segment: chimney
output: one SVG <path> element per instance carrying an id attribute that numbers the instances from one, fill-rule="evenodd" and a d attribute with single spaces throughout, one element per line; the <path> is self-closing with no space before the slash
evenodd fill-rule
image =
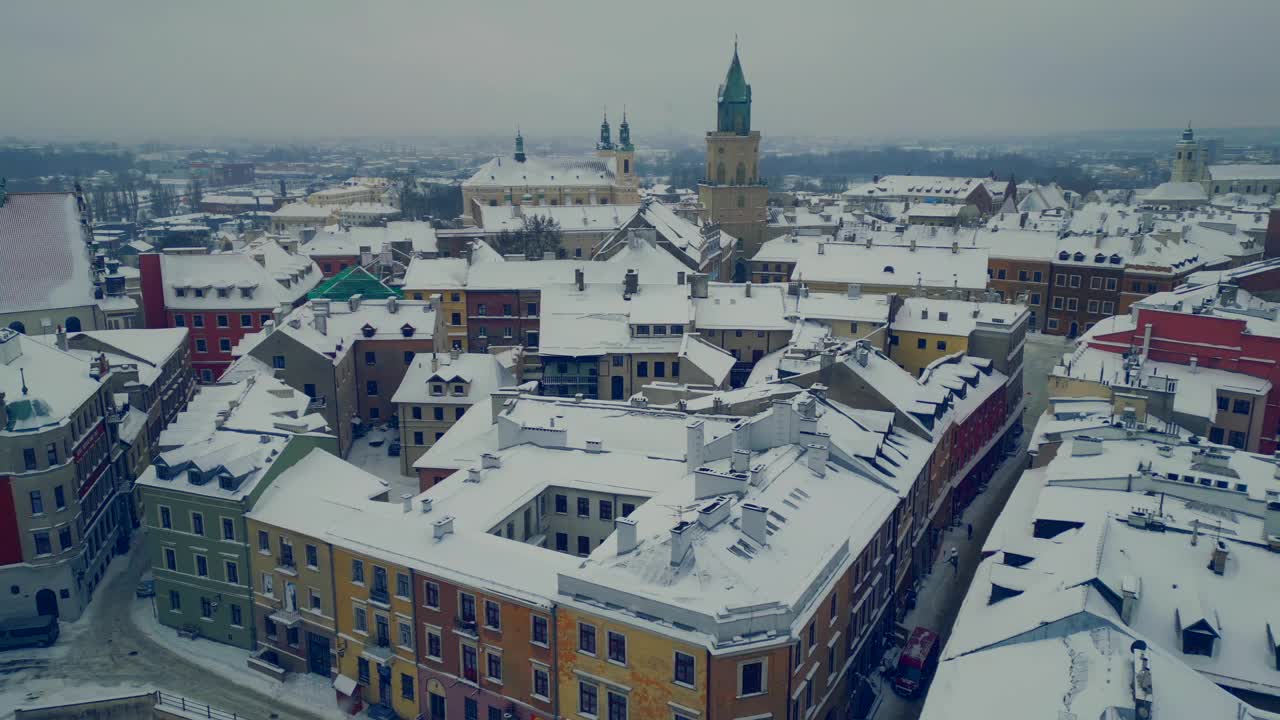
<path id="1" fill-rule="evenodd" d="M 1189 362 L 1190 372 L 1194 375 L 1197 371 L 1198 363 L 1198 356 L 1194 355 L 1190 357 Z"/>
<path id="2" fill-rule="evenodd" d="M 432 511 L 433 502 L 433 498 L 423 498 L 420 502 L 420 510 L 422 514 L 426 514 Z"/>
<path id="3" fill-rule="evenodd" d="M 493 453 L 486 452 L 481 455 L 482 468 L 487 469 L 501 468 L 501 460 L 499 456 Z"/>
<path id="4" fill-rule="evenodd" d="M 624 295 L 629 296 L 635 295 L 638 291 L 638 272 L 633 269 L 628 269 L 625 274 L 624 279 Z"/>
<path id="5" fill-rule="evenodd" d="M 744 282 L 744 290 L 746 299 L 751 297 L 752 285 L 750 281 Z"/>
<path id="6" fill-rule="evenodd" d="M 327 335 L 327 321 L 328 317 L 327 314 L 323 314 L 316 312 L 313 318 L 313 322 L 315 330 L 322 335 Z"/>
<path id="7" fill-rule="evenodd" d="M 825 243 L 819 242 L 817 245 L 817 255 L 825 255 Z"/>
<path id="8" fill-rule="evenodd" d="M 721 495 L 715 498 L 703 506 L 698 511 L 698 523 L 706 529 L 711 529 L 728 519 L 731 507 L 730 497 Z"/>
<path id="9" fill-rule="evenodd" d="M 758 487 L 763 481 L 764 477 L 764 473 L 766 466 L 762 463 L 751 466 L 749 473 L 749 483 L 751 486 Z"/>
<path id="10" fill-rule="evenodd" d="M 402 506 L 403 512 L 407 514 L 412 511 L 412 501 L 413 495 L 409 493 L 401 494 Z"/>
<path id="11" fill-rule="evenodd" d="M 602 453 L 602 442 L 598 440 L 589 439 L 585 441 L 585 448 L 587 453 Z"/>
<path id="12" fill-rule="evenodd" d="M 361 294 L 358 293 L 351 296 L 348 301 L 349 312 L 355 312 L 359 308 L 362 298 Z"/>
<path id="13" fill-rule="evenodd" d="M 828 456 L 828 448 L 815 444 L 806 444 L 806 452 L 809 469 L 816 475 L 820 477 L 825 476 Z"/>
<path id="14" fill-rule="evenodd" d="M 691 533 L 688 531 L 693 524 L 687 521 L 681 521 L 670 530 L 671 548 L 670 564 L 673 566 L 678 566 L 682 564 L 691 547 Z"/>
<path id="15" fill-rule="evenodd" d="M 758 545 L 763 546 L 767 544 L 767 508 L 753 503 L 744 503 L 740 506 L 741 512 L 740 529 L 751 540 Z"/>
<path id="16" fill-rule="evenodd" d="M 689 277 L 691 288 L 691 297 L 698 299 L 706 299 L 708 296 L 708 275 L 701 273 L 692 273 Z"/>
<path id="17" fill-rule="evenodd" d="M 617 545 L 617 554 L 622 555 L 631 552 L 637 545 L 637 532 L 636 521 L 628 517 L 619 517 L 615 519 L 615 534 Z"/>
<path id="18" fill-rule="evenodd" d="M 677 284 L 682 286 L 686 284 L 686 271 L 677 271 Z"/>
<path id="19" fill-rule="evenodd" d="M 431 369 L 433 373 L 438 371 L 439 367 L 439 359 L 437 353 L 433 351 L 431 354 Z"/>
<path id="20" fill-rule="evenodd" d="M 1215 542 L 1212 552 L 1211 561 L 1209 566 L 1212 571 L 1219 576 L 1224 575 L 1229 552 L 1225 542 L 1220 539 Z"/>
<path id="21" fill-rule="evenodd" d="M 395 314 L 398 309 L 398 305 L 396 297 L 392 296 L 387 298 L 386 303 L 386 309 L 389 314 Z"/>
<path id="22" fill-rule="evenodd" d="M 688 470 L 694 470 L 702 465 L 705 450 L 704 429 L 703 420 L 692 418 L 686 422 L 686 462 Z"/>
<path id="23" fill-rule="evenodd" d="M 1121 586 L 1122 592 L 1121 619 L 1125 624 L 1131 624 L 1131 618 L 1141 594 L 1141 582 L 1139 577 L 1130 575 L 1123 578 Z"/>
<path id="24" fill-rule="evenodd" d="M 583 268 L 580 267 L 575 269 L 574 273 L 577 290 L 580 292 L 584 291 L 585 287 L 585 273 Z"/>
<path id="25" fill-rule="evenodd" d="M 440 540 L 453 532 L 453 522 L 454 518 L 451 516 L 446 516 L 437 520 L 432 523 L 433 531 L 433 536 L 436 540 Z"/>
<path id="26" fill-rule="evenodd" d="M 912 237 L 909 242 L 909 252 L 915 252 L 917 248 L 917 243 L 916 238 Z"/>
<path id="27" fill-rule="evenodd" d="M 457 348 L 451 348 L 449 353 L 451 361 L 455 361 L 459 359 L 460 355 L 460 350 Z"/>
<path id="28" fill-rule="evenodd" d="M 1134 703 L 1134 715 L 1140 719 L 1147 720 L 1152 717 L 1152 708 L 1154 697 L 1152 677 L 1146 641 L 1136 640 L 1131 644 L 1131 652 L 1133 660 L 1133 669 L 1132 692 Z"/>
<path id="29" fill-rule="evenodd" d="M 466 482 L 479 483 L 480 481 L 480 469 L 473 467 L 468 468 Z"/>
<path id="30" fill-rule="evenodd" d="M 750 466 L 750 451 L 746 449 L 735 449 L 732 454 L 731 467 L 733 473 L 745 473 L 749 472 Z"/>
<path id="31" fill-rule="evenodd" d="M 61 324 L 59 324 L 56 329 L 55 338 L 57 347 L 63 351 L 68 351 L 67 333 Z"/>

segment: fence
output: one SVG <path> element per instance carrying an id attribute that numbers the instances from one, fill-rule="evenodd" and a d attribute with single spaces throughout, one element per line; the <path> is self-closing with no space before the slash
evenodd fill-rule
<path id="1" fill-rule="evenodd" d="M 245 720 L 235 714 L 218 709 L 206 704 L 193 701 L 184 697 L 157 691 L 155 694 L 157 707 L 163 706 L 178 709 L 187 714 L 201 716 L 215 720 Z"/>

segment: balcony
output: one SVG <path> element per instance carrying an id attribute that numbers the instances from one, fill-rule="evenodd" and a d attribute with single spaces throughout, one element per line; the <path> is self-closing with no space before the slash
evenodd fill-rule
<path id="1" fill-rule="evenodd" d="M 277 557 L 276 571 L 293 576 L 297 575 L 296 563 L 291 555 L 283 555 Z"/>
<path id="2" fill-rule="evenodd" d="M 326 396 L 321 395 L 321 396 L 312 397 L 309 402 L 307 408 L 308 412 L 315 412 L 323 410 L 327 407 Z"/>
<path id="3" fill-rule="evenodd" d="M 377 603 L 385 606 L 389 606 L 389 594 L 388 589 L 375 587 L 370 590 L 369 595 L 370 602 Z"/>

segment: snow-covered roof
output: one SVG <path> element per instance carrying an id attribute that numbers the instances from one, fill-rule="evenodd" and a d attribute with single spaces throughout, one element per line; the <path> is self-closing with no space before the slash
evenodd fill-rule
<path id="1" fill-rule="evenodd" d="M 313 258 L 341 256 L 360 256 L 360 247 L 368 247 L 375 255 L 384 248 L 390 249 L 390 243 L 408 241 L 412 252 L 430 254 L 437 252 L 437 239 L 435 230 L 429 222 L 415 221 L 391 221 L 384 226 L 340 228 L 326 229 L 319 232 L 308 242 L 299 248 L 299 253 Z M 409 258 L 396 258 L 402 262 L 407 262 Z"/>
<path id="2" fill-rule="evenodd" d="M 246 375 L 237 381 L 202 385 L 188 404 L 160 434 L 157 445 L 163 450 L 174 450 L 218 435 L 237 434 L 284 436 L 313 432 L 327 431 L 327 424 L 321 415 L 307 412 L 311 399 L 264 371 Z"/>
<path id="3" fill-rule="evenodd" d="M 419 403 L 471 405 L 486 401 L 496 389 L 515 385 L 515 378 L 510 368 L 504 366 L 497 356 L 486 353 L 420 353 L 415 355 L 412 363 L 392 398 L 392 403 Z M 456 384 L 465 384 L 466 392 L 462 395 L 455 395 L 452 388 Z M 432 394 L 432 384 L 443 384 L 443 394 Z"/>
<path id="4" fill-rule="evenodd" d="M 964 336 L 968 335 L 981 324 L 1014 327 L 1028 312 L 1026 305 L 992 302 L 983 302 L 938 298 L 918 297 L 908 297 L 903 299 L 902 305 L 893 319 L 892 328 L 897 331 Z"/>
<path id="5" fill-rule="evenodd" d="M 776 284 L 761 285 L 725 283 L 708 283 L 707 298 L 693 298 L 697 328 L 701 329 L 779 331 L 791 330 L 792 322 L 788 320 L 785 299 L 786 289 L 784 285 Z"/>
<path id="6" fill-rule="evenodd" d="M 436 290 L 465 287 L 470 266 L 465 258 L 447 258 L 415 258 L 410 261 L 403 280 L 403 287 L 407 290 Z"/>
<path id="7" fill-rule="evenodd" d="M 291 305 L 301 299 L 323 279 L 317 265 L 307 257 L 290 254 L 272 240 L 258 240 L 241 251 L 202 255 L 188 254 L 162 254 L 160 258 L 163 280 L 165 306 L 171 310 L 202 310 L 206 311 L 273 308 L 286 304 Z"/>
<path id="8" fill-rule="evenodd" d="M 1062 190 L 1055 183 L 1037 186 L 1018 203 L 1018 211 L 1023 212 L 1038 212 L 1049 210 L 1070 208 L 1070 204 L 1066 199 Z"/>
<path id="9" fill-rule="evenodd" d="M 776 262 L 793 263 L 802 255 L 808 252 L 813 252 L 818 242 L 832 242 L 834 238 L 828 235 L 806 235 L 786 234 L 763 243 L 755 255 L 750 259 L 754 262 Z"/>
<path id="10" fill-rule="evenodd" d="M 337 365 L 358 341 L 388 340 L 403 341 L 407 339 L 430 340 L 434 338 L 437 308 L 429 301 L 391 299 L 359 301 L 354 299 L 348 302 L 310 300 L 286 315 L 278 326 L 245 335 L 233 349 L 233 355 L 239 357 L 250 355 L 272 333 L 283 333 L 318 354 L 328 357 Z M 318 323 L 316 315 L 321 315 L 324 319 Z"/>
<path id="11" fill-rule="evenodd" d="M 488 232 L 516 231 L 521 229 L 526 218 L 538 216 L 554 220 L 563 232 L 610 232 L 619 228 L 633 217 L 639 209 L 639 205 L 541 205 L 537 206 L 501 205 L 492 206 L 481 204 L 478 224 Z"/>
<path id="12" fill-rule="evenodd" d="M 1167 182 L 1159 185 L 1146 195 L 1143 201 L 1147 204 L 1159 204 L 1163 202 L 1207 202 L 1208 197 L 1202 184 L 1198 182 Z"/>
<path id="13" fill-rule="evenodd" d="M 806 282 L 851 283 L 876 286 L 896 286 L 955 287 L 970 289 L 986 287 L 988 253 L 985 248 L 924 246 L 915 247 L 867 245 L 860 243 L 840 243 L 824 243 L 822 252 L 805 253 L 798 260 L 791 278 Z"/>
<path id="14" fill-rule="evenodd" d="M 686 326 L 694 316 L 686 285 L 641 285 L 638 293 L 628 298 L 621 283 L 587 282 L 580 292 L 574 284 L 547 284 L 542 287 L 539 350 L 544 355 L 578 357 L 617 353 L 677 353 L 681 343 L 681 335 L 669 333 L 669 325 Z M 661 325 L 661 333 L 641 334 L 632 328 L 636 325 Z M 589 263 L 590 267 L 608 266 L 610 263 Z"/>
<path id="15" fill-rule="evenodd" d="M 99 388 L 99 381 L 90 377 L 90 364 L 84 359 L 6 328 L 0 328 L 0 393 L 5 396 L 6 424 L 0 427 L 0 434 L 29 431 L 63 422 L 78 410 Z"/>
<path id="16" fill-rule="evenodd" d="M 79 307 L 94 304 L 94 278 L 91 266 L 91 257 L 81 225 L 76 198 L 72 193 L 9 193 L 0 204 L 0 314 Z"/>
<path id="17" fill-rule="evenodd" d="M 183 347 L 187 340 L 188 330 L 184 328 L 161 328 L 159 329 L 121 329 L 79 332 L 69 334 L 69 341 L 80 335 L 117 350 L 119 354 L 140 359 L 158 368 Z"/>
<path id="18" fill-rule="evenodd" d="M 388 484 L 383 480 L 321 449 L 315 449 L 291 466 L 281 472 L 257 500 L 252 511 L 245 517 L 265 524 L 288 529 L 313 537 L 322 537 L 331 527 L 345 521 L 352 512 L 388 490 Z"/>
<path id="19" fill-rule="evenodd" d="M 538 186 L 547 187 L 597 187 L 614 184 L 615 178 L 614 160 L 591 156 L 579 157 L 529 156 L 522 163 L 510 157 L 497 157 L 484 164 L 468 179 L 462 183 L 464 188 L 510 187 L 519 189 Z"/>
<path id="20" fill-rule="evenodd" d="M 1224 164 L 1210 165 L 1207 170 L 1212 181 L 1252 180 L 1273 180 L 1280 179 L 1280 164 L 1240 164 Z"/>
<path id="21" fill-rule="evenodd" d="M 844 194 L 845 198 L 852 199 L 891 197 L 932 197 L 951 198 L 958 202 L 964 200 L 978 187 L 984 185 L 984 178 L 901 175 L 886 175 L 872 182 L 851 186 Z"/>
<path id="22" fill-rule="evenodd" d="M 909 208 L 906 213 L 908 217 L 953 219 L 958 218 L 965 209 L 963 205 L 940 203 L 917 203 Z"/>
<path id="23" fill-rule="evenodd" d="M 271 214 L 271 218 L 303 220 L 310 220 L 321 223 L 326 222 L 336 215 L 336 207 L 316 205 L 304 202 L 295 202 L 283 206 Z"/>

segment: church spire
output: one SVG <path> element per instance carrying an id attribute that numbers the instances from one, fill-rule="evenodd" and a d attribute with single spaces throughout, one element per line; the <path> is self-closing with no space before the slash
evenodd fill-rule
<path id="1" fill-rule="evenodd" d="M 735 37 L 734 53 L 724 83 L 719 87 L 718 100 L 717 132 L 733 132 L 744 135 L 749 134 L 750 128 L 751 89 L 745 78 L 738 52 L 738 44 Z"/>
<path id="2" fill-rule="evenodd" d="M 628 151 L 633 149 L 630 137 L 630 128 L 626 112 L 625 105 L 624 108 L 619 132 L 619 143 L 620 149 Z"/>
<path id="3" fill-rule="evenodd" d="M 515 141 L 515 147 L 514 160 L 518 162 L 526 162 L 526 157 L 523 137 L 518 126 Z"/>
<path id="4" fill-rule="evenodd" d="M 598 147 L 599 150 L 609 150 L 614 148 L 611 140 L 611 131 L 607 116 L 607 108 L 604 112 L 603 119 L 600 128 L 600 141 Z"/>

